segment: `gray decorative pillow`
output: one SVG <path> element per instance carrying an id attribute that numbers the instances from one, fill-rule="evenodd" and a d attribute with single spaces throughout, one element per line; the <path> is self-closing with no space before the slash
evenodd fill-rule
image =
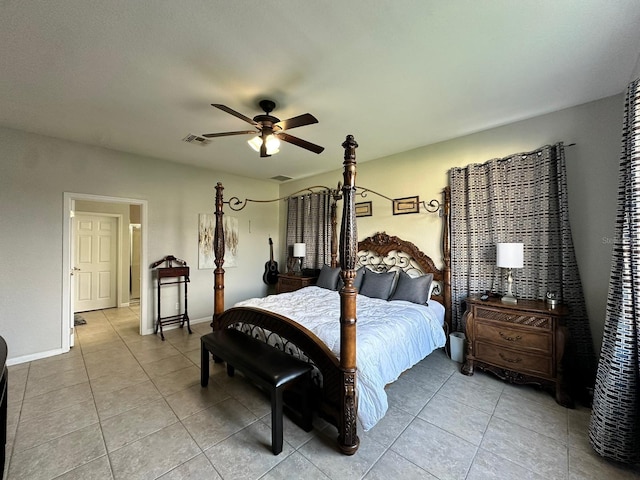
<path id="1" fill-rule="evenodd" d="M 396 288 L 394 292 L 389 300 L 403 300 L 419 304 L 423 304 L 427 303 L 433 278 L 433 274 L 428 274 L 414 278 L 410 277 L 407 273 L 400 271 Z"/>
<path id="2" fill-rule="evenodd" d="M 338 283 L 339 274 L 341 269 L 337 267 L 336 268 L 332 268 L 327 265 L 323 265 L 317 281 L 316 286 L 327 289 L 332 290 L 336 290 Z"/>
<path id="3" fill-rule="evenodd" d="M 396 272 L 377 273 L 370 270 L 365 273 L 360 292 L 363 295 L 373 298 L 379 298 L 384 300 L 388 300 L 394 283 Z"/>

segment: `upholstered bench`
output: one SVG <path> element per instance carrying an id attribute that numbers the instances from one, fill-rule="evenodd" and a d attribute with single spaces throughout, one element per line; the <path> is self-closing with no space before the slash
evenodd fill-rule
<path id="1" fill-rule="evenodd" d="M 212 332 L 201 337 L 201 385 L 206 388 L 209 378 L 209 354 L 227 363 L 227 372 L 229 376 L 234 376 L 234 369 L 238 369 L 249 379 L 269 392 L 271 399 L 272 438 L 272 450 L 275 455 L 281 453 L 283 446 L 283 392 L 296 382 L 309 379 L 312 368 L 310 364 L 285 353 L 259 340 L 253 338 L 235 329 L 230 328 Z M 312 430 L 312 414 L 306 394 L 308 387 L 304 384 L 300 390 L 302 394 L 301 409 L 301 427 L 307 431 Z"/>

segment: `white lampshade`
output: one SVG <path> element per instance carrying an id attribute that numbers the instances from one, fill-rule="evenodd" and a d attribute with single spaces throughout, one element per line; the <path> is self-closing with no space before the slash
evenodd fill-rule
<path id="1" fill-rule="evenodd" d="M 523 268 L 523 243 L 496 243 L 496 266 L 503 268 Z"/>
<path id="2" fill-rule="evenodd" d="M 293 248 L 293 257 L 298 257 L 296 258 L 305 257 L 306 253 L 306 247 L 305 243 L 294 243 Z"/>
<path id="3" fill-rule="evenodd" d="M 274 135 L 268 135 L 266 138 L 266 151 L 267 155 L 271 155 L 275 154 L 279 152 L 280 140 Z M 256 152 L 260 152 L 260 150 L 262 143 L 262 136 L 256 136 L 247 142 Z"/>

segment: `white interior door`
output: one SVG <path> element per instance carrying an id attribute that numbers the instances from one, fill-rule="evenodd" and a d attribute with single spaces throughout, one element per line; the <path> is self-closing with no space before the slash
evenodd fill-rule
<path id="1" fill-rule="evenodd" d="M 73 230 L 75 237 L 73 242 L 74 248 L 73 256 L 74 260 L 74 312 L 78 312 L 117 307 L 117 221 L 115 217 L 90 214 L 76 214 L 73 218 L 74 225 Z"/>

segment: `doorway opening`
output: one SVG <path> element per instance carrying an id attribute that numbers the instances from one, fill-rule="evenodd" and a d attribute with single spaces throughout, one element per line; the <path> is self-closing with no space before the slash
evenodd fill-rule
<path id="1" fill-rule="evenodd" d="M 146 334 L 153 331 L 148 326 L 148 308 L 146 298 L 150 279 L 148 270 L 140 267 L 147 264 L 147 204 L 146 200 L 64 192 L 63 243 L 63 310 L 61 330 L 63 351 L 67 353 L 73 345 L 75 329 L 74 314 L 78 309 L 76 305 L 76 280 L 81 272 L 88 278 L 88 272 L 82 272 L 76 264 L 78 252 L 75 217 L 77 212 L 79 219 L 82 212 L 99 212 L 95 215 L 112 216 L 118 218 L 116 274 L 118 278 L 116 283 L 117 299 L 115 306 L 120 307 L 138 304 L 139 312 L 139 334 Z M 86 285 L 93 285 L 89 280 Z M 84 292 L 88 292 L 87 286 Z"/>

